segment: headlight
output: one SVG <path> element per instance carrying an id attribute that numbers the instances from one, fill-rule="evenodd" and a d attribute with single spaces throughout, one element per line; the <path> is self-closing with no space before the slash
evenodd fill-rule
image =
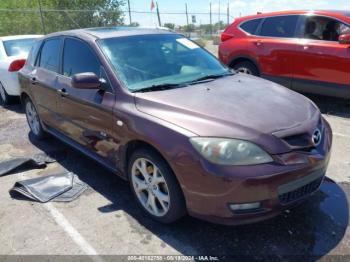
<path id="1" fill-rule="evenodd" d="M 269 154 L 256 145 L 250 142 L 242 140 L 234 139 L 216 138 L 194 137 L 196 138 L 190 138 L 190 141 L 196 150 L 207 160 L 213 163 L 223 165 L 251 165 L 267 163 L 274 161 Z"/>

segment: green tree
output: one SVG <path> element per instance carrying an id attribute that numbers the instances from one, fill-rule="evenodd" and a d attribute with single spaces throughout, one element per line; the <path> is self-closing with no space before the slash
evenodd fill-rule
<path id="1" fill-rule="evenodd" d="M 102 26 L 111 26 L 123 24 L 124 15 L 120 8 L 124 5 L 124 0 L 40 0 L 42 5 L 44 25 L 47 33 L 78 28 Z M 39 0 L 0 0 L 0 9 L 7 9 L 10 11 L 0 11 L 0 35 L 24 34 L 35 33 L 43 33 L 39 9 Z"/>
<path id="2" fill-rule="evenodd" d="M 128 26 L 137 27 L 141 25 L 137 22 L 133 22 Z"/>
<path id="3" fill-rule="evenodd" d="M 173 23 L 164 23 L 164 27 L 166 27 L 172 30 L 176 29 L 175 28 L 175 24 Z"/>
<path id="4" fill-rule="evenodd" d="M 6 35 L 27 34 L 32 34 L 41 33 L 41 26 L 40 21 L 39 10 L 37 5 L 37 1 L 31 0 L 0 0 L 0 9 L 6 9 L 0 11 L 0 35 L 2 36 Z"/>
<path id="5" fill-rule="evenodd" d="M 185 25 L 181 28 L 186 32 L 193 32 L 196 28 L 197 27 L 193 24 L 188 24 L 190 25 Z"/>
<path id="6" fill-rule="evenodd" d="M 203 24 L 199 26 L 199 29 L 203 31 L 205 34 L 209 34 L 211 31 L 212 30 L 213 32 L 214 28 L 214 27 L 209 24 Z"/>

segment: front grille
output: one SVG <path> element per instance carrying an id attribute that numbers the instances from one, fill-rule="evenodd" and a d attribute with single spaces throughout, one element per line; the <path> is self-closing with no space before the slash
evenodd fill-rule
<path id="1" fill-rule="evenodd" d="M 294 148 L 307 150 L 308 149 L 313 148 L 315 147 L 312 141 L 312 134 L 305 132 L 307 133 L 296 134 L 288 136 L 282 137 L 280 138 L 283 140 L 289 145 Z M 323 126 L 322 119 L 320 118 L 315 129 L 316 131 L 316 128 L 320 130 L 323 136 Z"/>
<path id="2" fill-rule="evenodd" d="M 291 146 L 301 148 L 312 147 L 313 145 L 311 142 L 311 137 L 309 134 L 305 133 L 303 134 L 293 135 L 288 137 L 284 137 L 283 140 L 289 144 Z"/>
<path id="3" fill-rule="evenodd" d="M 279 195 L 279 199 L 282 204 L 287 204 L 298 200 L 312 193 L 318 189 L 322 182 L 323 178 L 324 177 L 321 177 L 301 187 L 289 192 L 282 194 Z"/>

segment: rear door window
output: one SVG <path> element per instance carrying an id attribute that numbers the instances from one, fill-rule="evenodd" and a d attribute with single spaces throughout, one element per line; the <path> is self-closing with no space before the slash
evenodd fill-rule
<path id="1" fill-rule="evenodd" d="M 54 38 L 56 39 L 52 39 L 46 40 L 42 48 L 40 57 L 40 61 L 39 66 L 48 70 L 51 71 L 58 73 L 59 72 L 60 42 L 61 42 L 59 38 Z"/>
<path id="2" fill-rule="evenodd" d="M 287 38 L 291 38 L 295 36 L 295 31 L 299 16 L 295 15 L 291 15 L 287 16 L 279 16 L 266 18 L 263 23 L 260 31 L 260 35 L 263 36 L 274 37 Z"/>
<path id="3" fill-rule="evenodd" d="M 88 45 L 80 40 L 70 38 L 66 38 L 65 41 L 63 55 L 63 72 L 64 76 L 70 77 L 75 74 L 82 73 L 90 72 L 94 73 L 98 76 L 100 76 L 100 68 L 101 66 L 99 61 L 96 56 Z"/>
<path id="4" fill-rule="evenodd" d="M 253 20 L 252 20 L 245 22 L 240 25 L 240 28 L 244 31 L 250 34 L 254 35 L 262 19 L 255 19 Z"/>
<path id="5" fill-rule="evenodd" d="M 32 66 L 36 65 L 35 64 L 36 58 L 42 42 L 40 41 L 36 41 L 38 42 L 35 42 L 29 54 L 27 59 L 27 63 Z"/>

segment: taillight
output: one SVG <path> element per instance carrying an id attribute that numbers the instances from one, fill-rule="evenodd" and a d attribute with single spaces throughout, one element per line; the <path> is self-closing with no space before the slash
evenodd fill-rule
<path id="1" fill-rule="evenodd" d="M 221 34 L 221 42 L 227 41 L 228 40 L 234 37 L 234 35 L 233 34 L 225 33 L 225 32 Z"/>
<path id="2" fill-rule="evenodd" d="M 14 60 L 10 65 L 8 69 L 9 72 L 14 72 L 18 71 L 25 65 L 26 59 L 17 59 L 19 60 Z"/>

